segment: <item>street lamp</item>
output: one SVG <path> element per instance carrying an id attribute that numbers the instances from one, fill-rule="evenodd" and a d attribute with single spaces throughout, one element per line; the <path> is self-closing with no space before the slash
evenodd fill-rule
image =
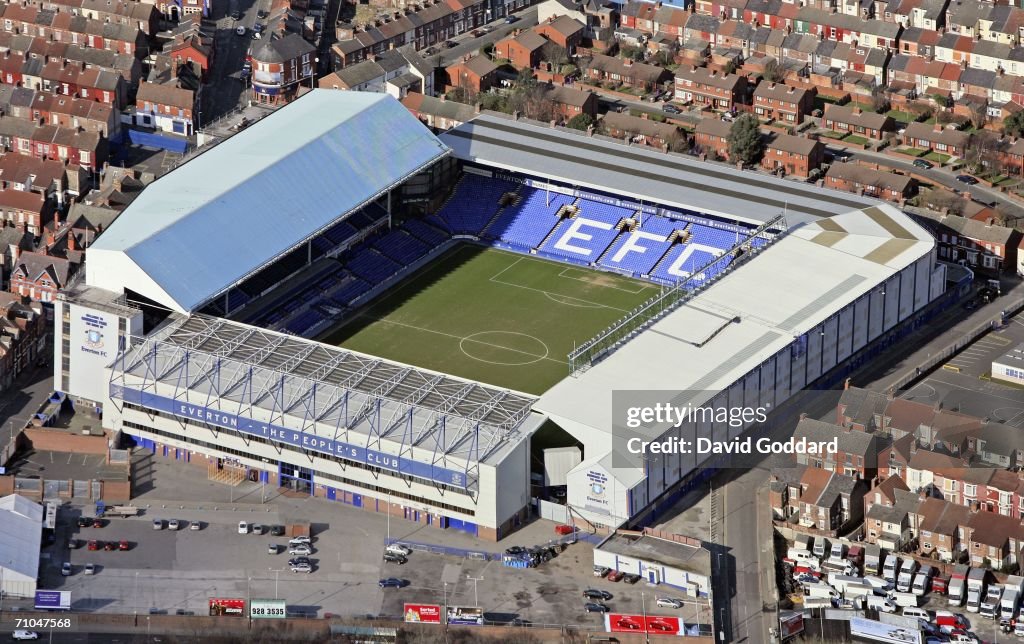
<path id="1" fill-rule="evenodd" d="M 138 570 L 135 574 L 134 590 L 133 594 L 134 600 L 134 613 L 137 621 L 138 607 L 138 591 L 137 593 L 139 571 Z"/>
<path id="2" fill-rule="evenodd" d="M 649 636 L 649 632 L 647 620 L 646 606 L 645 599 L 645 593 L 641 591 L 642 611 L 643 618 L 645 637 L 645 642 L 649 644 L 650 640 Z"/>
<path id="3" fill-rule="evenodd" d="M 485 578 L 481 577 L 477 578 L 467 575 L 467 580 L 472 580 L 474 583 L 474 606 L 479 608 L 478 591 L 477 586 L 477 582 L 481 581 Z"/>
<path id="4" fill-rule="evenodd" d="M 275 599 L 278 599 L 278 592 L 279 574 L 282 569 L 268 568 L 268 571 L 272 571 L 275 572 Z"/>

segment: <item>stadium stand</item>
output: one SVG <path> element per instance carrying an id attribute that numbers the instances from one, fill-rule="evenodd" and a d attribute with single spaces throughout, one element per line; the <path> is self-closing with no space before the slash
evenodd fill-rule
<path id="1" fill-rule="evenodd" d="M 426 255 L 430 248 L 423 242 L 402 229 L 395 229 L 378 238 L 373 244 L 374 248 L 399 264 L 408 264 Z"/>
<path id="2" fill-rule="evenodd" d="M 413 235 L 431 246 L 435 246 L 446 241 L 449 237 L 444 230 L 423 220 L 415 219 L 410 219 L 402 223 L 403 228 L 407 230 Z"/>
<path id="3" fill-rule="evenodd" d="M 297 335 L 301 335 L 323 320 L 323 318 L 320 313 L 312 309 L 307 309 L 294 317 L 285 324 L 285 329 Z"/>
<path id="4" fill-rule="evenodd" d="M 633 232 L 628 232 L 618 237 L 600 259 L 599 265 L 621 271 L 627 271 L 638 277 L 648 275 L 673 244 L 666 240 L 675 231 L 685 228 L 688 223 L 654 215 L 647 215 L 638 218 L 642 225 L 636 227 Z M 644 250 L 632 250 L 618 257 L 619 253 L 628 243 L 634 248 L 639 247 Z M 662 240 L 650 239 L 645 235 L 633 234 L 637 231 L 657 235 Z"/>
<path id="5" fill-rule="evenodd" d="M 694 223 L 689 228 L 692 234 L 692 242 L 715 247 L 723 251 L 731 249 L 742 237 L 735 231 L 728 231 Z"/>
<path id="6" fill-rule="evenodd" d="M 372 288 L 371 284 L 359 278 L 352 277 L 330 296 L 330 300 L 341 307 L 349 307 L 354 300 L 368 291 Z"/>
<path id="7" fill-rule="evenodd" d="M 716 256 L 706 251 L 694 249 L 690 244 L 675 244 L 655 267 L 650 276 L 671 284 L 686 280 L 683 276 L 671 274 L 668 271 L 684 253 L 689 253 L 678 270 L 687 273 L 692 273 L 703 267 Z"/>
<path id="8" fill-rule="evenodd" d="M 506 193 L 516 191 L 516 184 L 494 179 L 490 179 L 467 173 L 457 185 L 455 190 L 436 215 L 444 223 L 444 227 L 455 234 L 465 234 L 478 236 L 500 207 L 500 199 Z"/>
<path id="9" fill-rule="evenodd" d="M 550 193 L 523 185 L 519 191 L 520 201 L 513 205 L 507 206 L 482 235 L 486 238 L 497 240 L 500 246 L 527 252 L 538 247 L 558 223 L 555 216 L 562 206 L 574 203 L 574 197 L 557 193 Z"/>
<path id="10" fill-rule="evenodd" d="M 582 249 L 582 253 L 555 246 L 562 238 L 563 232 L 568 226 L 560 225 L 557 231 L 548 237 L 540 247 L 541 250 L 557 258 L 589 264 L 597 261 L 616 239 L 620 231 L 616 227 L 622 220 L 633 216 L 634 212 L 628 209 L 592 201 L 581 199 L 576 205 L 579 210 L 576 216 L 578 236 L 574 236 L 566 245 L 575 248 Z M 598 225 L 585 225 L 582 221 L 595 222 L 611 227 L 607 230 L 602 230 Z"/>

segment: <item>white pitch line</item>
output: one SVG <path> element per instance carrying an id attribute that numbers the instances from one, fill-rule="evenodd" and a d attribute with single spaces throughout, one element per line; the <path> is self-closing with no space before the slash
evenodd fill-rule
<path id="1" fill-rule="evenodd" d="M 520 350 L 491 343 L 475 340 L 468 336 L 460 336 L 417 326 L 388 319 L 370 317 L 370 319 L 387 324 L 392 324 L 425 332 L 439 335 L 463 341 L 485 345 L 515 353 L 519 353 L 529 357 L 547 360 L 560 364 L 566 364 L 566 362 Z"/>
<path id="2" fill-rule="evenodd" d="M 502 281 L 491 278 L 491 282 L 508 286 L 525 289 L 546 295 L 552 295 L 570 300 L 572 300 L 593 306 L 599 308 L 604 308 L 617 311 L 628 314 L 628 310 L 599 303 L 583 299 L 551 292 L 540 289 Z"/>

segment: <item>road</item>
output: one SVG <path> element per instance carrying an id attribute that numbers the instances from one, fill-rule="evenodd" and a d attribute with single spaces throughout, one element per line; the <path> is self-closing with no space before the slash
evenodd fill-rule
<path id="1" fill-rule="evenodd" d="M 425 49 L 420 52 L 429 64 L 439 67 L 447 66 L 459 60 L 466 54 L 474 54 L 486 45 L 495 43 L 516 29 L 527 29 L 537 25 L 537 8 L 535 7 L 517 14 L 518 20 L 511 24 L 506 24 L 503 18 L 489 24 L 494 30 L 490 33 L 474 38 L 469 32 L 453 39 L 458 45 L 450 49 L 444 49 L 442 44 L 434 47 L 440 51 L 433 55 L 427 55 Z"/>
<path id="2" fill-rule="evenodd" d="M 1008 198 L 998 191 L 981 185 L 968 186 L 957 181 L 953 172 L 937 168 L 925 170 L 914 167 L 911 161 L 906 161 L 876 152 L 846 149 L 841 146 L 827 146 L 828 150 L 833 153 L 842 151 L 852 155 L 852 160 L 862 160 L 905 172 L 925 177 L 933 182 L 958 191 L 969 191 L 973 197 L 977 200 L 989 203 L 995 202 L 1017 217 L 1024 217 L 1024 208 L 1014 200 Z"/>
<path id="3" fill-rule="evenodd" d="M 230 0 L 226 3 L 214 3 L 211 10 L 211 17 L 203 22 L 213 27 L 217 54 L 214 59 L 209 78 L 203 89 L 202 100 L 202 125 L 207 124 L 233 111 L 245 97 L 247 90 L 246 82 L 240 77 L 240 70 L 251 45 L 255 42 L 251 38 L 252 27 L 257 21 L 257 11 L 270 9 L 270 0 Z M 247 36 L 239 36 L 234 31 L 239 26 L 246 26 Z M 241 19 L 236 22 L 230 16 L 236 10 L 242 13 Z"/>
<path id="4" fill-rule="evenodd" d="M 41 367 L 36 366 L 28 369 L 0 396 L 0 428 L 8 431 L 0 431 L 0 449 L 7 444 L 14 431 L 25 425 L 30 415 L 36 412 L 54 390 L 52 366 Z"/>

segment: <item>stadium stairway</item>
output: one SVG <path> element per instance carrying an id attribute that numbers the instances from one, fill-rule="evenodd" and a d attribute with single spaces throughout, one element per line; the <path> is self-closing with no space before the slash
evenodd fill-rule
<path id="1" fill-rule="evenodd" d="M 654 277 L 661 268 L 663 264 L 675 256 L 674 255 L 673 250 L 681 244 L 672 243 L 658 261 L 652 266 L 647 275 L 650 277 Z M 664 281 L 662 278 L 654 278 L 660 281 Z"/>
<path id="2" fill-rule="evenodd" d="M 540 250 L 560 231 L 567 227 L 568 223 L 571 219 L 571 217 L 562 217 L 558 221 L 535 248 L 535 250 Z"/>
<path id="3" fill-rule="evenodd" d="M 505 211 L 506 206 L 500 206 L 498 209 L 481 230 L 479 235 L 481 239 L 491 238 L 492 239 L 498 239 L 498 237 L 492 237 L 488 235 L 491 228 L 499 219 Z M 520 199 L 518 185 L 513 193 L 516 195 L 517 199 Z M 517 201 L 513 203 L 518 203 L 518 200 Z"/>

